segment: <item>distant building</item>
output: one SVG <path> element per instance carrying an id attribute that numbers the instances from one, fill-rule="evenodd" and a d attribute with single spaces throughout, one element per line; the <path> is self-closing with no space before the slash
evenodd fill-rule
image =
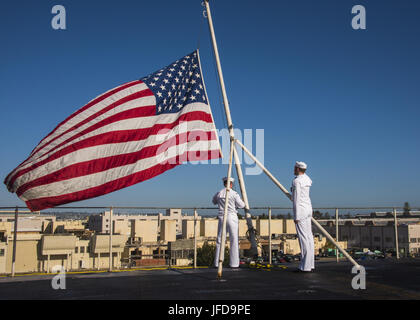
<path id="1" fill-rule="evenodd" d="M 171 208 L 166 210 L 166 217 L 161 217 L 161 220 L 164 220 L 165 218 L 171 220 L 176 220 L 176 232 L 177 234 L 181 234 L 182 232 L 182 222 L 183 218 L 182 215 L 182 210 L 180 209 L 175 209 Z"/>
<path id="2" fill-rule="evenodd" d="M 358 218 L 362 219 L 377 218 L 393 218 L 395 213 L 391 212 L 371 212 L 373 213 L 363 214 L 356 214 L 355 217 Z M 415 218 L 420 219 L 420 211 L 409 210 L 411 211 L 407 212 L 401 211 L 396 211 L 396 216 L 397 214 L 398 219 L 405 218 Z"/>
<path id="3" fill-rule="evenodd" d="M 126 268 L 135 266 L 164 265 L 170 262 L 179 265 L 191 264 L 191 244 L 195 234 L 198 248 L 206 241 L 214 244 L 217 236 L 219 219 L 212 217 L 197 217 L 194 230 L 194 216 L 182 215 L 181 209 L 168 209 L 166 213 L 134 215 L 113 214 L 112 221 L 109 211 L 77 220 L 56 220 L 56 216 L 40 215 L 21 215 L 18 220 L 16 262 L 16 272 L 50 272 L 55 265 L 63 266 L 67 271 L 80 270 L 97 270 L 109 268 L 109 233 L 113 225 L 112 248 L 112 268 Z M 294 254 L 300 253 L 296 236 L 295 226 L 292 219 L 272 219 L 271 230 L 272 236 L 272 249 Z M 14 214 L 0 215 L 0 273 L 10 273 L 12 260 L 14 228 Z M 268 219 L 252 219 L 252 224 L 259 236 L 260 249 L 268 250 Z M 248 228 L 246 219 L 239 219 L 239 230 L 240 248 L 243 253 L 251 247 L 247 236 Z M 318 248 L 325 244 L 325 238 L 316 237 L 315 247 Z M 229 249 L 229 240 L 226 245 Z"/>
<path id="4" fill-rule="evenodd" d="M 395 243 L 395 229 L 393 221 L 364 221 L 366 220 L 357 221 L 351 220 L 353 221 L 339 221 L 339 241 L 348 241 L 348 248 L 367 248 L 371 250 L 394 250 L 396 246 Z M 403 224 L 399 223 L 398 228 L 398 239 L 399 249 L 401 254 L 416 254 L 420 253 L 420 224 Z M 329 222 L 323 221 L 321 222 L 329 233 L 334 237 L 336 236 L 336 229 L 334 220 L 327 221 Z"/>
<path id="5" fill-rule="evenodd" d="M 131 229 L 131 224 L 135 221 L 157 221 L 157 231 L 158 233 L 161 227 L 161 222 L 165 220 L 176 220 L 176 234 L 182 234 L 182 220 L 191 220 L 194 218 L 191 216 L 182 216 L 182 209 L 166 209 L 166 216 L 161 213 L 153 214 L 133 214 L 127 215 L 117 214 L 113 214 L 114 228 L 115 226 L 115 222 L 119 221 L 123 223 L 128 223 L 128 229 Z M 91 215 L 88 220 L 87 225 L 90 230 L 95 231 L 102 234 L 109 234 L 111 224 L 110 219 L 110 211 L 106 211 L 100 214 Z"/>

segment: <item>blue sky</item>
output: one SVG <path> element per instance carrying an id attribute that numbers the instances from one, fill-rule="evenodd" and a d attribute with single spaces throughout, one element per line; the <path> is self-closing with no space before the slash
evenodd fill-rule
<path id="1" fill-rule="evenodd" d="M 264 163 L 288 189 L 293 178 L 293 165 L 296 160 L 304 161 L 309 165 L 308 172 L 314 182 L 311 193 L 314 206 L 383 206 L 402 205 L 406 200 L 413 206 L 420 205 L 419 137 L 420 99 L 420 2 L 411 0 L 387 1 L 310 0 L 292 1 L 229 1 L 213 0 L 211 6 L 234 126 L 243 129 L 264 129 Z M 199 0 L 171 1 L 162 0 L 150 1 L 2 1 L 0 5 L 0 104 L 2 111 L 0 130 L 1 143 L 0 174 L 2 179 L 25 158 L 44 136 L 66 117 L 98 95 L 122 83 L 140 78 L 168 64 L 195 49 L 199 44 L 205 81 L 217 128 L 222 129 L 225 125 L 207 24 Z M 221 177 L 226 176 L 227 165 L 183 165 L 143 183 L 97 198 L 81 202 L 73 205 L 210 206 L 210 198 L 221 186 Z M 245 176 L 251 206 L 290 206 L 289 200 L 264 176 Z M 67 13 L 67 30 L 53 30 L 51 26 L 51 8 L 57 4 L 65 5 Z M 351 29 L 351 8 L 358 3 L 364 5 L 367 12 L 367 30 Z M 0 206 L 24 204 L 3 185 L 0 189 Z"/>

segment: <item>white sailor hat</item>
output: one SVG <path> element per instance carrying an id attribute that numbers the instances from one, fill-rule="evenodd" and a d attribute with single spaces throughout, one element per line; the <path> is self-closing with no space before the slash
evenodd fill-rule
<path id="1" fill-rule="evenodd" d="M 303 162 L 297 161 L 296 160 L 295 167 L 297 167 L 303 169 L 307 169 L 307 164 Z"/>
<path id="2" fill-rule="evenodd" d="M 231 176 L 230 180 L 233 184 L 234 182 L 234 178 L 232 177 Z M 224 177 L 223 180 L 223 182 L 226 182 L 228 178 L 226 177 Z"/>

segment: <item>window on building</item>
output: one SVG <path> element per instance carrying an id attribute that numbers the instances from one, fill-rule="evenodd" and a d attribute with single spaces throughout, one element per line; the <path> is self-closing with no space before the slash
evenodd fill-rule
<path id="1" fill-rule="evenodd" d="M 158 249 L 154 250 L 153 251 L 153 258 L 160 258 L 160 250 Z"/>
<path id="2" fill-rule="evenodd" d="M 417 238 L 411 238 L 410 241 L 410 243 L 417 243 Z"/>
<path id="3" fill-rule="evenodd" d="M 4 249 L 0 249 L 0 257 L 4 256 L 5 250 Z"/>
<path id="4" fill-rule="evenodd" d="M 141 258 L 142 254 L 142 251 L 137 249 L 132 251 L 131 252 L 131 256 L 132 256 L 136 258 Z"/>
<path id="5" fill-rule="evenodd" d="M 80 247 L 80 253 L 85 253 L 85 247 Z"/>
<path id="6" fill-rule="evenodd" d="M 374 237 L 374 241 L 376 242 L 380 242 L 380 237 Z"/>
<path id="7" fill-rule="evenodd" d="M 75 247 L 75 253 L 78 253 L 78 247 Z"/>
<path id="8" fill-rule="evenodd" d="M 390 237 L 386 237 L 385 240 L 387 242 L 392 242 L 392 238 Z"/>

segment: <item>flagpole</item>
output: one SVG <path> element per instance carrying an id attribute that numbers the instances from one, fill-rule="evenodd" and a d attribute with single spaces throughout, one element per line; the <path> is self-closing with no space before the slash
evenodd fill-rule
<path id="1" fill-rule="evenodd" d="M 111 207 L 110 210 L 110 226 L 109 231 L 110 229 L 109 238 L 109 272 L 112 272 L 113 263 L 112 242 L 113 224 L 113 207 Z"/>
<path id="2" fill-rule="evenodd" d="M 234 134 L 232 120 L 228 101 L 226 91 L 218 50 L 213 24 L 210 7 L 209 4 L 209 0 L 204 0 L 205 6 L 206 6 L 207 18 L 211 36 L 217 68 L 219 77 L 220 84 L 222 92 L 223 100 L 229 133 L 231 139 L 234 139 Z M 245 212 L 247 221 L 248 229 L 250 233 L 251 248 L 254 254 L 256 253 L 257 249 L 255 238 L 255 230 L 252 225 L 252 220 L 249 208 L 249 204 L 245 185 L 240 162 L 237 153 L 235 146 L 233 146 L 234 150 L 233 154 L 234 154 L 236 172 L 237 172 L 239 184 L 241 192 L 245 205 Z"/>
<path id="3" fill-rule="evenodd" d="M 251 251 L 253 255 L 259 254 L 258 253 L 258 252 L 256 240 L 256 231 L 252 223 L 252 217 L 250 213 L 249 204 L 243 176 L 237 151 L 236 146 L 236 145 L 233 146 L 234 150 L 234 154 L 235 164 L 242 196 L 245 204 L 245 215 L 249 232 L 249 239 L 251 243 Z"/>

